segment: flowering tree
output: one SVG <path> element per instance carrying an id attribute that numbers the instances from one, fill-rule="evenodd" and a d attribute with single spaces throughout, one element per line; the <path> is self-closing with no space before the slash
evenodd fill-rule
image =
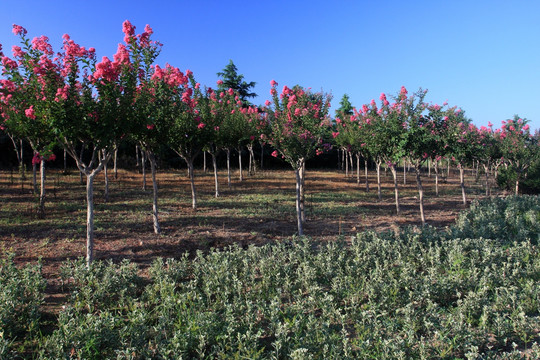
<path id="1" fill-rule="evenodd" d="M 195 82 L 191 71 L 187 70 L 186 75 L 190 81 L 182 86 L 182 91 L 176 91 L 171 93 L 170 99 L 160 105 L 164 107 L 163 111 L 172 121 L 168 130 L 168 142 L 172 149 L 187 163 L 190 180 L 192 195 L 192 209 L 197 210 L 197 199 L 194 178 L 194 171 L 193 162 L 196 157 L 208 143 L 212 137 L 214 129 L 207 125 L 198 107 L 199 102 L 204 101 L 205 96 L 200 89 L 200 85 Z"/>
<path id="2" fill-rule="evenodd" d="M 280 155 L 294 168 L 296 179 L 296 204 L 298 235 L 303 236 L 303 224 L 305 220 L 304 207 L 304 193 L 305 161 L 310 158 L 321 153 L 331 146 L 324 141 L 331 124 L 327 118 L 331 97 L 322 93 L 313 93 L 298 86 L 291 88 L 284 86 L 280 96 L 276 90 L 277 84 L 273 79 L 271 85 L 271 93 L 273 100 L 273 110 L 271 114 L 270 124 L 272 132 L 269 142 L 276 150 L 274 156 Z"/>
<path id="3" fill-rule="evenodd" d="M 54 137 L 49 124 L 55 110 L 56 104 L 57 90 L 61 85 L 63 80 L 60 73 L 58 64 L 53 61 L 54 52 L 47 36 L 36 37 L 31 42 L 27 36 L 27 30 L 18 25 L 13 25 L 13 33 L 20 37 L 22 47 L 14 46 L 13 51 L 14 60 L 2 55 L 2 75 L 6 78 L 1 80 L 2 92 L 2 116 L 5 120 L 3 125 L 11 135 L 15 145 L 13 137 L 24 138 L 29 142 L 34 152 L 32 163 L 34 171 L 33 182 L 36 193 L 36 166 L 40 164 L 41 186 L 39 209 L 40 218 L 44 216 L 45 196 L 45 160 L 55 160 L 52 151 L 54 144 Z"/>
<path id="4" fill-rule="evenodd" d="M 515 172 L 516 176 L 515 183 L 515 194 L 519 195 L 519 185 L 521 180 L 525 177 L 530 166 L 539 155 L 539 150 L 536 138 L 531 135 L 527 119 L 522 119 L 516 114 L 514 118 L 503 122 L 500 130 L 501 148 L 505 160 Z"/>
<path id="5" fill-rule="evenodd" d="M 453 107 L 446 110 L 445 116 L 446 116 L 448 124 L 448 130 L 445 140 L 448 145 L 448 155 L 452 157 L 453 160 L 457 162 L 460 173 L 460 185 L 462 192 L 462 197 L 463 205 L 467 205 L 466 191 L 464 177 L 464 172 L 466 164 L 470 163 L 479 149 L 478 148 L 478 132 L 475 126 L 465 116 L 463 110 Z"/>

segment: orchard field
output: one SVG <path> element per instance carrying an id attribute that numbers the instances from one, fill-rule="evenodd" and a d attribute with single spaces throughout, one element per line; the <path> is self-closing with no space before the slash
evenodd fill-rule
<path id="1" fill-rule="evenodd" d="M 402 213 L 395 215 L 392 175 L 383 176 L 383 200 L 378 202 L 377 191 L 366 192 L 364 185 L 336 170 L 307 170 L 305 238 L 295 237 L 294 172 L 279 170 L 260 171 L 232 184 L 215 199 L 213 175 L 196 168 L 200 207 L 192 210 L 190 184 L 185 170 L 163 172 L 159 175 L 162 233 L 153 234 L 150 190 L 142 191 L 142 176 L 138 172 L 121 170 L 117 179 L 111 179 L 109 200 L 103 201 L 103 181 L 96 181 L 96 259 L 89 270 L 84 263 L 84 189 L 77 174 L 50 170 L 46 218 L 38 217 L 39 200 L 31 192 L 30 180 L 22 183 L 4 172 L 1 177 L 0 239 L 2 291 L 0 353 L 3 358 L 116 358 L 120 359 L 165 358 L 388 358 L 483 358 L 532 359 L 539 356 L 540 326 L 540 258 L 537 246 L 540 232 L 540 199 L 526 196 L 503 198 L 498 190 L 488 199 L 472 171 L 466 171 L 472 207 L 469 211 L 462 204 L 457 171 L 441 184 L 438 198 L 433 192 L 433 179 L 423 174 L 427 197 L 425 207 L 428 226 L 420 226 L 415 184 L 400 185 Z"/>

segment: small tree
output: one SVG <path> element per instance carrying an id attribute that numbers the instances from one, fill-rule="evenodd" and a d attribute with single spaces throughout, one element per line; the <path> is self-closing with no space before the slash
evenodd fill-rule
<path id="1" fill-rule="evenodd" d="M 330 126 L 327 116 L 330 104 L 331 96 L 320 93 L 312 93 L 297 85 L 291 89 L 285 85 L 279 97 L 276 89 L 277 83 L 272 79 L 271 84 L 271 92 L 274 107 L 271 113 L 270 125 L 272 130 L 272 134 L 269 143 L 276 149 L 275 156 L 279 153 L 292 167 L 295 172 L 296 180 L 296 207 L 298 231 L 298 235 L 303 236 L 303 225 L 305 220 L 304 205 L 304 193 L 305 161 L 331 146 L 324 142 Z"/>
<path id="2" fill-rule="evenodd" d="M 222 71 L 217 73 L 218 76 L 222 78 L 222 82 L 218 82 L 218 92 L 224 91 L 228 91 L 228 89 L 232 89 L 234 93 L 238 94 L 242 103 L 249 104 L 248 98 L 253 98 L 258 95 L 250 90 L 257 84 L 254 82 L 249 82 L 249 83 L 244 80 L 244 75 L 238 73 L 238 69 L 231 59 L 228 64 Z"/>
<path id="3" fill-rule="evenodd" d="M 515 181 L 515 194 L 519 195 L 519 185 L 521 180 L 526 177 L 529 167 L 539 155 L 539 149 L 535 138 L 530 133 L 527 119 L 522 119 L 516 114 L 513 119 L 510 119 L 503 123 L 500 130 L 501 146 L 502 153 L 505 160 L 516 174 Z"/>

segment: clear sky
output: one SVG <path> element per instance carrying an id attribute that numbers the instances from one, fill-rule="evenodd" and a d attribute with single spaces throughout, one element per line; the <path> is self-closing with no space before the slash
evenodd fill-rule
<path id="1" fill-rule="evenodd" d="M 380 93 L 396 94 L 403 84 L 411 93 L 419 88 L 428 89 L 427 101 L 441 104 L 446 101 L 463 109 L 477 126 L 486 125 L 489 121 L 500 127 L 500 122 L 517 114 L 530 120 L 532 129 L 540 129 L 540 1 L 459 0 L 393 1 L 327 1 L 196 0 L 190 1 L 82 0 L 60 1 L 26 0 L 14 1 L 0 0 L 0 41 L 6 54 L 10 54 L 12 45 L 17 44 L 17 38 L 12 33 L 12 23 L 26 27 L 30 37 L 46 35 L 58 50 L 64 33 L 83 46 L 96 48 L 98 56 L 112 56 L 123 37 L 122 22 L 128 18 L 140 33 L 147 23 L 154 29 L 153 39 L 163 42 L 163 50 L 156 62 L 192 70 L 198 82 L 215 88 L 216 76 L 232 59 L 247 81 L 257 81 L 255 91 L 259 96 L 254 102 L 261 105 L 269 97 L 270 81 L 274 78 L 280 85 L 298 85 L 333 93 L 332 115 L 344 93 L 349 94 L 352 104 L 357 107 L 379 97 Z"/>

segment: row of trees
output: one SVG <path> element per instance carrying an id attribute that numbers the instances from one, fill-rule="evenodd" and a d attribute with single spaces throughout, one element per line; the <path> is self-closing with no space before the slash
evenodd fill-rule
<path id="1" fill-rule="evenodd" d="M 405 159 L 413 164 L 417 174 L 422 222 L 424 222 L 420 166 L 428 157 L 437 164 L 443 156 L 455 158 L 461 170 L 469 159 L 478 159 L 489 166 L 503 158 L 523 177 L 531 154 L 537 152 L 525 121 L 518 119 L 510 121 L 497 131 L 488 128 L 476 129 L 459 109 L 424 103 L 425 90 L 409 96 L 403 87 L 392 104 L 382 94 L 380 107 L 373 101 L 358 111 L 343 100 L 334 122 L 329 116 L 330 96 L 297 86 L 290 88 L 285 85 L 279 93 L 276 81 L 271 81 L 271 99 L 262 106 L 254 106 L 247 99 L 255 95 L 249 91 L 254 84 L 245 82 L 231 62 L 220 75 L 225 80 L 218 80 L 217 89 L 200 86 L 189 69 L 184 72 L 168 64 L 162 67 L 154 63 L 161 50 L 161 44 L 151 39 L 153 30 L 147 25 L 139 35 L 130 21 L 124 21 L 123 26 L 124 39 L 111 59 L 105 56 L 98 62 L 93 48 L 84 48 L 64 34 L 62 50 L 54 52 L 45 35 L 29 40 L 25 28 L 14 24 L 13 33 L 21 38 L 21 47 L 13 46 L 13 59 L 2 54 L 2 78 L 0 82 L 0 129 L 12 138 L 16 148 L 20 138 L 28 141 L 34 152 L 33 164 L 41 169 L 40 214 L 44 216 L 45 196 L 45 161 L 51 159 L 54 147 L 61 146 L 75 161 L 78 168 L 86 177 L 87 203 L 87 264 L 93 260 L 93 186 L 96 175 L 107 168 L 107 164 L 122 141 L 131 140 L 138 144 L 150 160 L 153 183 L 153 214 L 154 232 L 159 233 L 158 191 L 156 179 L 156 152 L 164 143 L 186 161 L 190 178 L 193 210 L 197 208 L 193 163 L 198 153 L 205 151 L 211 154 L 215 178 L 215 197 L 220 196 L 216 159 L 218 152 L 223 151 L 227 154 L 228 182 L 230 186 L 230 151 L 247 147 L 252 158 L 254 143 L 268 144 L 275 149 L 273 155 L 284 159 L 295 170 L 298 234 L 303 235 L 304 213 L 304 184 L 306 160 L 327 150 L 334 144 L 366 160 L 373 159 L 379 175 L 382 162 L 386 163 L 394 175 L 396 210 L 400 213 L 397 177 L 397 164 Z"/>
<path id="2" fill-rule="evenodd" d="M 462 110 L 456 107 L 449 107 L 446 103 L 442 106 L 425 102 L 426 91 L 421 89 L 410 96 L 404 86 L 390 104 L 385 93 L 380 95 L 380 106 L 373 100 L 359 110 L 354 109 L 346 96 L 342 99 L 340 108 L 336 111 L 336 128 L 333 134 L 335 143 L 347 153 L 354 154 L 359 162 L 360 157 L 373 160 L 377 170 L 379 200 L 381 196 L 380 171 L 381 166 L 384 162 L 392 172 L 394 182 L 396 211 L 400 214 L 397 166 L 401 161 L 404 165 L 410 163 L 415 170 L 418 189 L 421 220 L 425 224 L 423 205 L 423 190 L 420 172 L 422 165 L 427 161 L 434 165 L 436 193 L 438 195 L 439 172 L 441 161 L 445 159 L 454 161 L 459 167 L 463 204 L 467 205 L 464 177 L 465 166 L 475 162 L 483 166 L 486 178 L 486 191 L 489 195 L 490 173 L 496 173 L 502 164 L 512 167 L 516 173 L 515 191 L 518 195 L 520 181 L 525 177 L 529 166 L 538 155 L 538 138 L 531 135 L 527 121 L 516 115 L 513 119 L 502 122 L 501 128 L 494 130 L 492 124 L 478 128 L 467 118 Z M 366 191 L 369 187 L 366 172 Z"/>

